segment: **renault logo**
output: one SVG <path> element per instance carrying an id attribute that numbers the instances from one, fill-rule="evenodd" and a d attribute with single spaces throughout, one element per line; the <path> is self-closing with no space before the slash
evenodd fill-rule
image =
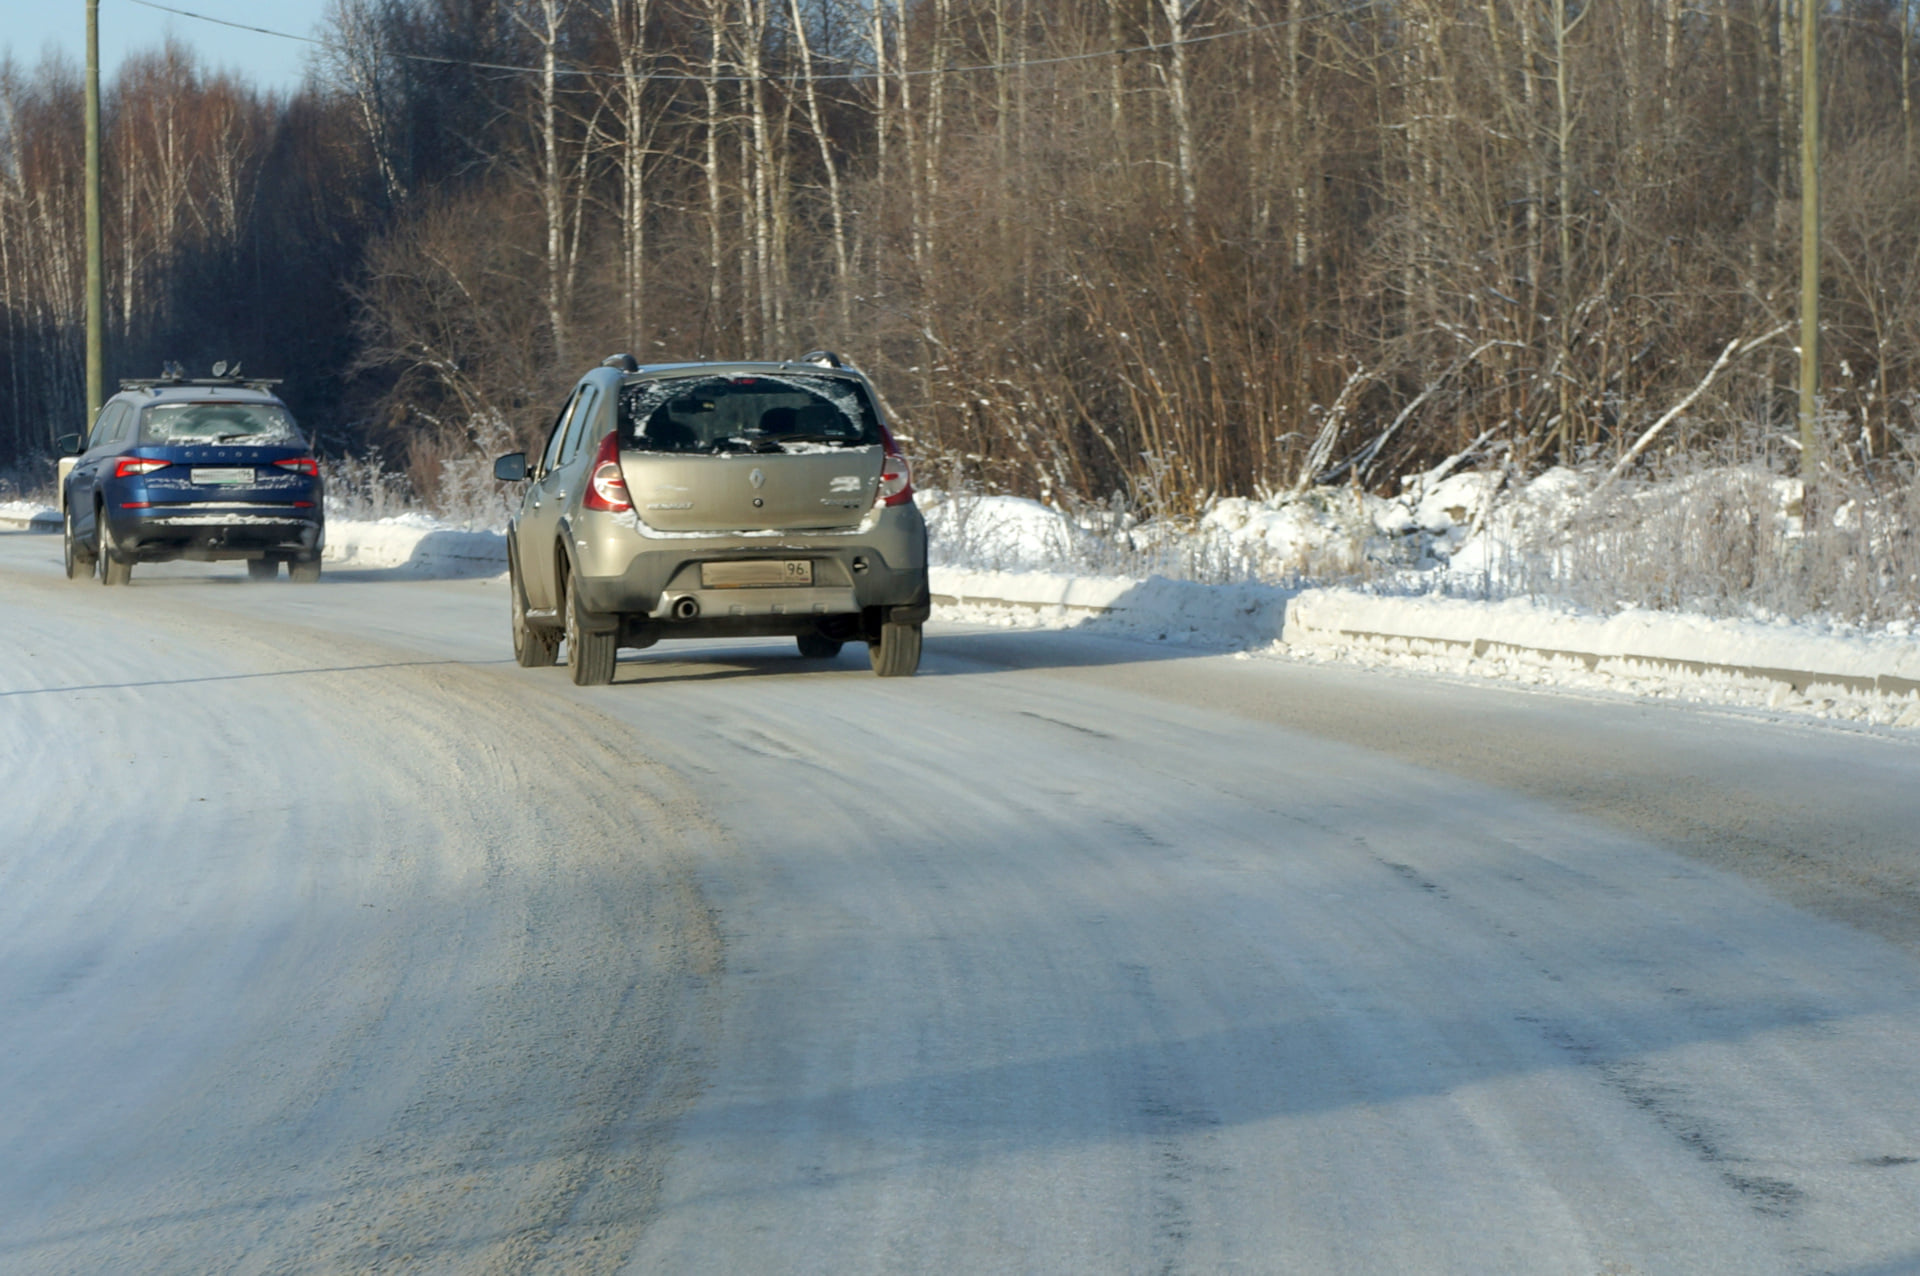
<path id="1" fill-rule="evenodd" d="M 765 475 L 761 469 L 756 468 L 751 471 L 749 476 L 749 480 L 752 486 L 756 489 L 763 487 L 765 482 Z"/>

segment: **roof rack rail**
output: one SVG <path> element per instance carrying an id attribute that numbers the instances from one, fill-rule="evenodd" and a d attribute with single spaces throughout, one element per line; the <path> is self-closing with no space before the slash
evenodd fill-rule
<path id="1" fill-rule="evenodd" d="M 188 378 L 178 360 L 164 360 L 162 366 L 162 375 L 156 378 L 122 378 L 119 383 L 121 390 L 156 389 L 162 386 L 219 387 L 265 389 L 281 383 L 281 378 L 241 377 L 241 362 L 217 361 L 212 367 L 212 376 L 208 378 Z"/>
<path id="2" fill-rule="evenodd" d="M 169 377 L 153 378 L 121 378 L 118 384 L 122 390 L 153 389 L 174 386 L 216 388 L 243 388 L 264 389 L 282 384 L 283 378 L 248 377 L 202 378 Z"/>

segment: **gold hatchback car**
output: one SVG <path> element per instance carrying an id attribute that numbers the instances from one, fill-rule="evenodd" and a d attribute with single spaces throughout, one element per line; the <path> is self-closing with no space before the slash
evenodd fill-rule
<path id="1" fill-rule="evenodd" d="M 803 657 L 832 658 L 848 640 L 867 643 L 873 669 L 881 676 L 909 676 L 917 668 L 929 605 L 925 523 L 914 503 L 909 468 L 882 416 L 878 396 L 863 374 L 824 350 L 795 361 L 642 365 L 617 354 L 581 378 L 559 414 L 539 457 L 516 452 L 495 460 L 496 479 L 529 484 L 508 533 L 514 655 L 522 667 L 551 666 L 563 651 L 575 684 L 610 683 L 619 647 L 645 648 L 664 638 L 793 635 Z"/>

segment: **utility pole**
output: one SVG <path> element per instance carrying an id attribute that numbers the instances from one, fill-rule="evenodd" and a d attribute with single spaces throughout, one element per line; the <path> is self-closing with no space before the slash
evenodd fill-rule
<path id="1" fill-rule="evenodd" d="M 1801 208 L 1802 233 L 1800 325 L 1799 426 L 1801 449 L 1800 467 L 1803 487 L 1803 508 L 1810 529 L 1814 486 L 1822 467 L 1816 417 L 1819 367 L 1819 262 L 1820 244 L 1819 167 L 1819 108 L 1817 19 L 1821 0 L 1801 0 L 1802 87 Z"/>
<path id="2" fill-rule="evenodd" d="M 82 431 L 91 426 L 105 399 L 104 336 L 104 308 L 105 302 L 101 200 L 101 159 L 98 14 L 99 0 L 86 0 L 85 161 L 86 341 L 87 418 Z"/>

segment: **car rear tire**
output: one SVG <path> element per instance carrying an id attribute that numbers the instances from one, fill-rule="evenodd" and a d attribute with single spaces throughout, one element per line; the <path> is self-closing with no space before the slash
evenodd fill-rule
<path id="1" fill-rule="evenodd" d="M 74 531 L 72 510 L 69 506 L 64 519 L 64 559 L 66 575 L 69 580 L 81 580 L 92 576 L 96 569 L 96 559 L 91 547 L 79 544 Z"/>
<path id="2" fill-rule="evenodd" d="M 617 657 L 617 630 L 607 626 L 604 618 L 584 611 L 569 577 L 564 601 L 566 661 L 573 683 L 582 686 L 606 685 L 612 681 Z"/>
<path id="3" fill-rule="evenodd" d="M 258 582 L 276 580 L 279 570 L 279 561 L 271 558 L 247 559 L 247 571 L 249 580 Z"/>
<path id="4" fill-rule="evenodd" d="M 811 659 L 832 659 L 838 656 L 844 644 L 842 640 L 834 639 L 817 631 L 813 631 L 797 635 L 798 649 L 801 657 Z"/>
<path id="5" fill-rule="evenodd" d="M 121 559 L 118 555 L 110 526 L 103 509 L 96 512 L 96 557 L 102 584 L 109 586 L 130 584 L 132 563 Z"/>
<path id="6" fill-rule="evenodd" d="M 881 677 L 910 676 L 916 671 L 922 648 L 922 625 L 918 623 L 906 624 L 888 622 L 881 625 L 879 638 L 869 643 L 869 657 L 874 672 Z"/>
<path id="7" fill-rule="evenodd" d="M 312 584 L 320 581 L 322 566 L 320 559 L 316 557 L 310 560 L 296 560 L 288 562 L 288 573 L 290 581 L 299 584 Z"/>
<path id="8" fill-rule="evenodd" d="M 518 566 L 517 553 L 509 552 L 511 634 L 514 654 L 518 666 L 529 668 L 554 666 L 558 658 L 561 635 L 550 630 L 538 629 L 529 624 L 526 617 L 527 605 L 524 586 Z"/>

